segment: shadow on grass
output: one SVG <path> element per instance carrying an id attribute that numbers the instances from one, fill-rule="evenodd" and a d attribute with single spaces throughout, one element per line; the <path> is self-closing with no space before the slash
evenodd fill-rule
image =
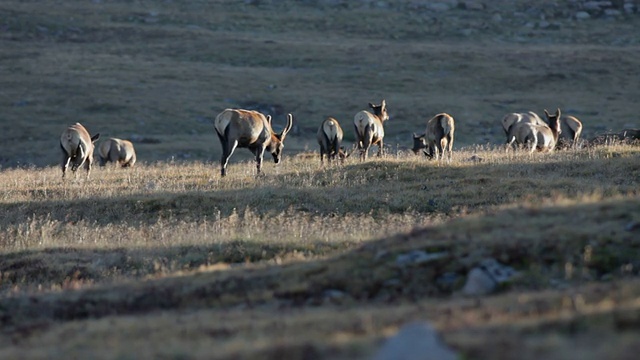
<path id="1" fill-rule="evenodd" d="M 124 314 L 137 314 L 166 309 L 257 307 L 264 306 L 320 306 L 334 301 L 347 306 L 367 303 L 388 304 L 450 295 L 455 288 L 443 287 L 439 279 L 444 273 L 461 279 L 481 259 L 491 257 L 516 268 L 522 275 L 505 288 L 536 290 L 548 288 L 556 281 L 568 286 L 637 276 L 640 263 L 636 255 L 640 249 L 640 241 L 637 211 L 640 200 L 637 196 L 626 200 L 619 199 L 580 205 L 503 210 L 480 217 L 460 218 L 438 226 L 429 227 L 371 242 L 346 253 L 323 259 L 311 258 L 279 264 L 275 261 L 255 263 L 232 244 L 219 248 L 208 246 L 153 248 L 138 250 L 98 250 L 64 249 L 21 252 L 2 256 L 3 276 L 11 282 L 13 273 L 29 282 L 57 283 L 62 291 L 29 294 L 21 293 L 0 297 L 0 322 L 5 326 L 44 320 L 64 321 Z M 398 263 L 397 256 L 412 250 L 443 254 L 434 260 L 405 265 Z M 247 260 L 242 264 L 208 267 L 211 262 L 239 259 Z M 264 243 L 242 242 L 243 248 L 270 249 Z M 567 275 L 567 264 L 574 268 L 577 276 Z M 162 263 L 178 264 L 163 271 Z M 276 241 L 270 251 L 281 251 Z"/>
<path id="2" fill-rule="evenodd" d="M 228 190 L 159 192 L 141 193 L 129 196 L 64 200 L 47 200 L 43 193 L 42 200 L 0 204 L 0 213 L 4 214 L 0 227 L 5 229 L 16 224 L 25 224 L 34 219 L 44 219 L 70 224 L 82 221 L 95 225 L 126 224 L 133 226 L 154 223 L 161 219 L 176 221 L 195 221 L 225 217 L 249 209 L 262 217 L 289 211 L 322 216 L 340 216 L 348 214 L 400 214 L 410 211 L 427 214 L 454 214 L 461 209 L 476 210 L 498 205 L 519 204 L 551 198 L 574 198 L 597 193 L 604 197 L 638 193 L 639 184 L 637 159 L 633 157 L 619 157 L 608 159 L 565 160 L 522 164 L 481 164 L 460 167 L 440 166 L 434 162 L 403 162 L 371 161 L 318 171 L 313 170 L 294 174 L 268 175 L 264 185 L 248 189 Z"/>

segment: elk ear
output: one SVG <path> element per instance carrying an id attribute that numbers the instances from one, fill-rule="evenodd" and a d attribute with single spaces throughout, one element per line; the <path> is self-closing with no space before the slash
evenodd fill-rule
<path id="1" fill-rule="evenodd" d="M 100 133 L 98 133 L 94 135 L 91 139 L 92 143 L 96 142 L 100 137 Z"/>
<path id="2" fill-rule="evenodd" d="M 271 127 L 271 123 L 272 119 L 271 115 L 267 115 L 266 118 L 267 122 Z"/>
<path id="3" fill-rule="evenodd" d="M 375 105 L 373 103 L 369 102 L 368 105 L 370 108 L 374 109 L 375 107 Z"/>
<path id="4" fill-rule="evenodd" d="M 386 101 L 387 100 L 383 99 L 380 106 L 381 106 L 381 107 L 383 110 L 386 106 Z"/>
<path id="5" fill-rule="evenodd" d="M 561 112 L 559 108 L 558 107 L 556 111 L 556 115 L 559 119 L 561 115 Z"/>
<path id="6" fill-rule="evenodd" d="M 551 117 L 550 116 L 550 115 L 546 109 L 544 109 L 544 112 L 547 118 Z"/>

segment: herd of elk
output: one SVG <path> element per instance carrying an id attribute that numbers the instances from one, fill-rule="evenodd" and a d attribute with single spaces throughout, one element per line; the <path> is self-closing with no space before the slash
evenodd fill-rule
<path id="1" fill-rule="evenodd" d="M 221 166 L 221 176 L 226 176 L 228 162 L 236 148 L 248 148 L 255 156 L 257 175 L 261 174 L 264 152 L 268 150 L 277 165 L 281 160 L 285 139 L 293 125 L 293 114 L 287 114 L 287 124 L 279 134 L 272 129 L 272 117 L 254 110 L 234 109 L 225 109 L 215 117 L 214 126 L 222 147 Z M 506 136 L 508 148 L 515 144 L 526 146 L 531 153 L 536 150 L 546 152 L 563 147 L 576 147 L 582 132 L 582 123 L 577 118 L 570 116 L 561 117 L 561 112 L 558 108 L 554 114 L 550 114 L 545 109 L 546 121 L 532 111 L 521 113 L 510 113 L 503 117 L 501 123 Z M 452 159 L 455 128 L 454 118 L 446 113 L 440 113 L 427 120 L 425 132 L 420 135 L 413 133 L 413 151 L 416 155 L 422 150 L 426 157 L 437 160 L 448 158 Z M 369 103 L 372 112 L 364 110 L 357 113 L 354 117 L 355 141 L 353 151 L 359 150 L 362 162 L 367 159 L 370 147 L 374 145 L 378 147 L 378 156 L 384 155 L 384 123 L 390 119 L 384 98 L 379 106 Z M 59 139 L 63 155 L 61 165 L 63 179 L 70 164 L 74 175 L 78 168 L 84 166 L 89 176 L 93 161 L 94 144 L 101 134 L 91 136 L 84 126 L 77 123 L 66 128 Z M 330 163 L 337 158 L 342 162 L 349 156 L 342 145 L 344 133 L 337 119 L 328 116 L 321 124 L 317 132 L 317 140 L 320 147 L 320 159 L 323 164 L 325 155 Z M 136 154 L 133 144 L 129 141 L 116 138 L 110 138 L 101 143 L 98 149 L 98 158 L 102 167 L 108 162 L 116 163 L 123 167 L 133 167 L 136 161 Z"/>

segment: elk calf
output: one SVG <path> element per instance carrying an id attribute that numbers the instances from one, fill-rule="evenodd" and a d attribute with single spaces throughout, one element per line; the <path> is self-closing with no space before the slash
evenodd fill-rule
<path id="1" fill-rule="evenodd" d="M 354 122 L 357 146 L 361 153 L 361 160 L 363 161 L 367 159 L 368 153 L 371 145 L 378 145 L 378 157 L 383 155 L 384 122 L 389 119 L 386 106 L 386 101 L 383 99 L 380 105 L 375 105 L 369 102 L 369 107 L 373 110 L 373 114 L 364 110 L 357 113 L 354 117 Z"/>
<path id="2" fill-rule="evenodd" d="M 103 141 L 98 148 L 99 166 L 105 166 L 106 162 L 111 162 L 120 164 L 123 167 L 133 167 L 136 161 L 136 153 L 133 144 L 129 141 L 116 138 L 110 138 L 110 139 Z"/>
<path id="3" fill-rule="evenodd" d="M 244 148 L 248 148 L 255 156 L 257 167 L 257 174 L 261 174 L 261 169 L 264 152 L 267 150 L 271 153 L 276 164 L 280 162 L 283 148 L 283 143 L 287 133 L 291 130 L 293 123 L 293 117 L 289 113 L 287 117 L 287 125 L 281 133 L 277 134 L 272 130 L 271 121 L 271 116 L 264 116 L 261 112 L 239 109 L 225 109 L 216 118 L 214 122 L 214 126 L 221 143 L 222 148 L 221 167 L 221 176 L 225 176 L 229 159 L 237 147 Z"/>
<path id="4" fill-rule="evenodd" d="M 445 113 L 440 113 L 427 121 L 427 125 L 425 133 L 421 135 L 413 134 L 414 145 L 412 149 L 416 155 L 419 151 L 422 148 L 424 153 L 427 157 L 436 159 L 444 158 L 445 150 L 449 155 L 449 162 L 452 158 L 452 148 L 454 140 L 455 124 L 453 117 Z"/>
<path id="5" fill-rule="evenodd" d="M 344 152 L 344 150 L 341 146 L 343 135 L 343 131 L 338 121 L 335 118 L 329 117 L 323 121 L 317 132 L 317 140 L 320 147 L 320 159 L 322 164 L 326 153 L 329 162 L 330 162 L 337 157 L 342 161 L 349 155 Z"/>
<path id="6" fill-rule="evenodd" d="M 91 137 L 85 127 L 79 123 L 75 123 L 63 131 L 60 138 L 60 145 L 62 153 L 62 159 L 61 163 L 62 173 L 62 178 L 64 178 L 68 166 L 71 165 L 71 169 L 77 177 L 76 170 L 80 167 L 84 165 L 87 172 L 87 180 L 89 177 L 93 159 L 94 145 L 95 141 L 99 139 L 99 133 Z"/>

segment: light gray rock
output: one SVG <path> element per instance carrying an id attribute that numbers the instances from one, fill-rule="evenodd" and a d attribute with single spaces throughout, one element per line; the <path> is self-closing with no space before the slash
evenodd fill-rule
<path id="1" fill-rule="evenodd" d="M 387 340 L 374 356 L 371 360 L 454 360 L 458 359 L 458 354 L 441 341 L 439 335 L 432 326 L 425 322 L 413 322 L 405 325 L 400 329 L 396 335 Z"/>
<path id="2" fill-rule="evenodd" d="M 591 16 L 588 12 L 584 11 L 580 11 L 575 14 L 575 18 L 579 20 L 586 20 L 591 18 Z"/>
<path id="3" fill-rule="evenodd" d="M 396 265 L 399 266 L 415 265 L 439 259 L 447 255 L 448 254 L 440 252 L 438 253 L 428 253 L 424 251 L 420 250 L 414 250 L 407 253 L 398 255 L 396 259 Z"/>
<path id="4" fill-rule="evenodd" d="M 428 3 L 426 6 L 427 9 L 438 12 L 442 12 L 447 11 L 451 9 L 451 7 L 449 4 L 445 3 Z"/>
<path id="5" fill-rule="evenodd" d="M 477 296 L 490 294 L 496 290 L 500 284 L 510 281 L 517 273 L 512 267 L 501 264 L 494 259 L 486 259 L 481 261 L 479 265 L 471 269 L 467 276 L 467 279 L 461 291 L 464 296 Z"/>
<path id="6" fill-rule="evenodd" d="M 486 295 L 491 293 L 497 288 L 497 284 L 489 274 L 479 268 L 472 268 L 467 277 L 467 279 L 463 288 L 462 289 L 462 294 L 466 296 L 473 296 Z"/>

